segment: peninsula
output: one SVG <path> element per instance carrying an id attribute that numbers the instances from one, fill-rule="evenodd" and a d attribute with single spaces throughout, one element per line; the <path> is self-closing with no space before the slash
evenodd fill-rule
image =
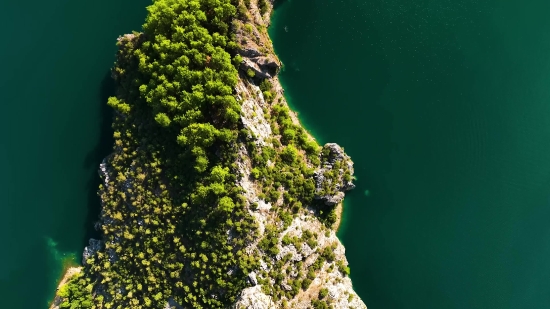
<path id="1" fill-rule="evenodd" d="M 51 308 L 224 308 L 247 309 L 304 308 L 367 308 L 353 289 L 344 248 L 334 233 L 341 217 L 338 213 L 346 191 L 354 188 L 353 163 L 340 146 L 332 143 L 320 146 L 301 125 L 286 103 L 277 75 L 281 67 L 267 32 L 273 4 L 266 0 L 157 0 L 151 5 L 142 31 L 119 37 L 117 59 L 112 75 L 117 85 L 117 94 L 106 102 L 115 110 L 113 119 L 114 141 L 112 154 L 105 158 L 99 169 L 103 182 L 100 186 L 101 212 L 96 228 L 102 233 L 102 240 L 91 239 L 83 254 L 82 267 L 71 270 L 61 283 Z"/>

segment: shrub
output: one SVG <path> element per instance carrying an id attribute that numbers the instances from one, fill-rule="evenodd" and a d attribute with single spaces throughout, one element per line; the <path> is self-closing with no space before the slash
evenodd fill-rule
<path id="1" fill-rule="evenodd" d="M 319 292 L 319 296 L 318 294 L 319 299 L 321 299 L 325 298 L 328 294 L 328 289 L 326 288 L 321 288 Z"/>
<path id="2" fill-rule="evenodd" d="M 268 4 L 266 0 L 258 0 L 258 3 L 261 15 L 265 15 L 263 14 L 267 13 L 268 8 Z"/>

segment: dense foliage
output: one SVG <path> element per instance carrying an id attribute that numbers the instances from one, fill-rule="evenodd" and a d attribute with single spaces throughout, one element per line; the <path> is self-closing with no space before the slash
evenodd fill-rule
<path id="1" fill-rule="evenodd" d="M 115 173 L 100 190 L 104 202 L 101 225 L 105 247 L 87 261 L 88 281 L 95 281 L 95 305 L 99 308 L 115 308 L 114 304 L 121 308 L 162 308 L 170 296 L 178 303 L 195 308 L 220 308 L 235 301 L 236 294 L 246 286 L 245 276 L 256 263 L 254 258 L 245 256 L 241 250 L 254 235 L 256 229 L 253 220 L 244 210 L 244 198 L 236 185 L 235 152 L 240 106 L 232 92 L 239 78 L 229 52 L 235 45 L 230 34 L 229 25 L 237 9 L 228 0 L 157 0 L 151 7 L 142 34 L 129 35 L 119 40 L 120 49 L 114 73 L 120 92 L 107 103 L 118 111 L 114 123 L 115 152 L 107 162 L 109 169 Z"/>
<path id="2" fill-rule="evenodd" d="M 63 291 L 62 308 L 163 308 L 167 302 L 176 302 L 187 308 L 224 308 L 235 302 L 239 292 L 248 286 L 247 274 L 259 268 L 258 254 L 246 254 L 243 249 L 255 239 L 261 238 L 257 249 L 273 258 L 278 252 L 279 234 L 306 205 L 314 205 L 315 185 L 311 176 L 322 158 L 321 147 L 292 119 L 289 108 L 280 101 L 274 102 L 275 93 L 270 82 L 265 80 L 259 82 L 262 94 L 271 106 L 265 112 L 274 133 L 268 145 L 259 146 L 250 131 L 244 128 L 240 120 L 241 104 L 233 92 L 239 80 L 238 67 L 242 58 L 233 51 L 238 45 L 230 24 L 237 15 L 237 7 L 250 7 L 250 1 L 233 3 L 229 0 L 156 0 L 148 9 L 148 15 L 142 32 L 120 37 L 116 64 L 113 73 L 119 91 L 106 102 L 116 111 L 113 123 L 114 151 L 105 161 L 105 182 L 99 190 L 103 202 L 101 218 L 98 227 L 103 235 L 103 247 L 86 260 L 84 274 L 73 278 Z M 319 252 L 319 257 L 307 274 L 301 271 L 302 263 L 291 263 L 288 256 L 277 262 L 270 271 L 261 273 L 258 281 L 275 300 L 294 297 L 300 290 L 308 287 L 325 261 L 334 262 L 333 247 L 317 248 L 316 235 L 308 230 L 299 238 L 285 237 L 282 245 L 306 243 Z M 248 203 L 237 180 L 242 176 L 237 167 L 239 142 L 246 144 L 253 163 L 252 175 L 262 192 L 260 198 L 272 204 L 282 224 L 269 226 L 264 237 L 258 236 L 256 223 L 247 210 Z M 283 280 L 291 286 L 290 290 L 281 290 L 284 271 L 296 270 L 299 274 L 295 279 Z M 264 14 L 268 3 L 260 0 L 260 9 Z M 241 78 L 255 78 L 250 72 L 242 72 Z M 343 263 L 337 267 L 343 272 L 350 272 Z M 270 277 L 278 284 L 272 286 Z"/>
<path id="3" fill-rule="evenodd" d="M 58 292 L 57 295 L 63 298 L 63 302 L 59 303 L 59 308 L 63 309 L 91 308 L 93 306 L 92 291 L 93 285 L 86 281 L 83 277 L 83 273 L 78 273 L 69 280 L 66 285 L 62 286 Z"/>

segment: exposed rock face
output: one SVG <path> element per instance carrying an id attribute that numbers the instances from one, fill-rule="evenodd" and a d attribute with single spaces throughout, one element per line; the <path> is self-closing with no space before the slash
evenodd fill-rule
<path id="1" fill-rule="evenodd" d="M 260 286 L 254 286 L 243 290 L 236 303 L 232 307 L 232 309 L 276 309 L 275 304 L 271 298 L 263 293 Z"/>
<path id="2" fill-rule="evenodd" d="M 321 200 L 327 205 L 335 205 L 341 202 L 345 196 L 344 192 L 356 188 L 352 181 L 353 169 L 353 163 L 350 158 L 339 145 L 332 143 L 327 143 L 323 148 L 322 167 L 315 171 L 314 177 L 316 185 L 316 199 Z"/>
<path id="3" fill-rule="evenodd" d="M 278 253 L 275 257 L 271 257 L 258 248 L 259 239 L 249 245 L 246 249 L 247 254 L 259 254 L 260 268 L 249 275 L 250 287 L 243 290 L 233 309 L 271 309 L 284 307 L 281 300 L 275 301 L 262 291 L 260 281 L 266 279 L 275 284 L 273 279 L 262 275 L 274 270 L 276 263 L 284 258 L 303 263 L 302 272 L 307 272 L 321 254 L 319 249 L 329 246 L 333 247 L 334 260 L 343 261 L 343 267 L 348 265 L 345 255 L 345 250 L 334 231 L 327 232 L 323 225 L 311 212 L 294 219 L 290 225 L 279 234 Z M 269 24 L 269 12 L 261 17 L 256 5 L 256 1 L 251 1 L 250 13 L 254 22 L 248 24 L 248 33 L 241 21 L 238 22 L 237 38 L 241 45 L 239 54 L 244 58 L 240 68 L 245 74 L 249 69 L 255 72 L 254 80 L 268 77 L 276 93 L 274 101 L 286 103 L 281 86 L 276 75 L 280 69 L 281 64 L 274 54 L 269 37 L 257 29 L 265 29 Z M 325 300 L 335 309 L 366 309 L 365 305 L 353 289 L 351 279 L 340 271 L 333 261 L 323 265 L 308 288 L 301 291 L 286 303 L 288 308 L 308 309 L 312 307 L 311 301 L 317 298 L 321 289 L 328 289 L 328 294 Z M 316 185 L 316 198 L 328 205 L 335 205 L 342 201 L 346 191 L 354 188 L 353 179 L 353 163 L 340 146 L 333 143 L 324 145 L 320 168 L 315 171 L 314 178 Z M 243 110 L 241 117 L 244 126 L 253 133 L 259 146 L 266 145 L 273 135 L 271 128 L 262 110 L 270 107 L 258 87 L 242 79 L 236 88 L 237 95 L 243 100 Z M 275 205 L 263 201 L 251 176 L 252 163 L 245 147 L 241 146 L 239 150 L 238 169 L 242 176 L 238 183 L 243 189 L 250 206 L 249 211 L 257 222 L 260 235 L 264 235 L 267 225 L 281 225 L 280 220 L 272 209 Z M 283 237 L 300 237 L 307 232 L 316 234 L 315 242 L 305 243 L 298 247 L 293 244 L 284 245 L 282 241 Z M 293 271 L 286 274 L 280 287 L 289 292 L 292 288 L 289 281 L 298 278 L 298 271 Z M 295 115 L 291 115 L 295 123 L 300 123 Z"/>
<path id="4" fill-rule="evenodd" d="M 263 236 L 269 225 L 280 226 L 282 231 L 278 236 L 277 255 L 271 256 L 262 251 L 258 246 L 261 237 L 248 244 L 245 250 L 246 254 L 256 256 L 260 262 L 258 268 L 248 274 L 247 282 L 251 286 L 242 290 L 232 309 L 268 309 L 283 308 L 282 300 L 276 300 L 262 291 L 262 282 L 267 281 L 274 285 L 276 281 L 265 274 L 275 270 L 276 263 L 289 257 L 290 261 L 302 263 L 301 269 L 295 269 L 286 274 L 280 285 L 283 290 L 292 291 L 291 281 L 299 278 L 299 272 L 306 273 L 319 257 L 322 249 L 330 246 L 334 255 L 334 260 L 325 262 L 315 274 L 314 278 L 308 288 L 301 289 L 297 295 L 288 301 L 288 308 L 307 309 L 311 308 L 311 300 L 318 298 L 320 288 L 328 289 L 328 294 L 325 300 L 335 309 L 366 309 L 365 305 L 353 289 L 351 279 L 337 268 L 336 261 L 342 262 L 341 266 L 346 267 L 348 263 L 345 257 L 345 250 L 334 231 L 328 231 L 311 211 L 294 218 L 288 227 L 284 228 L 275 210 L 283 202 L 268 203 L 260 197 L 255 180 L 251 177 L 252 165 L 249 153 L 244 144 L 237 144 L 238 153 L 236 165 L 241 176 L 236 182 L 242 189 L 248 205 L 248 211 L 255 219 L 258 226 L 259 234 Z M 269 79 L 275 92 L 274 101 L 286 104 L 281 86 L 276 76 L 282 65 L 274 54 L 273 49 L 265 28 L 269 23 L 269 12 L 261 16 L 257 8 L 256 0 L 252 0 L 250 10 L 253 22 L 249 23 L 246 32 L 242 21 L 236 21 L 233 26 L 239 28 L 235 31 L 241 46 L 238 52 L 243 58 L 240 68 L 242 75 L 234 91 L 242 105 L 241 121 L 244 127 L 254 135 L 255 142 L 259 147 L 271 145 L 274 134 L 264 110 L 270 109 L 270 104 L 265 99 L 259 87 L 252 82 L 265 78 Z M 331 143 L 325 145 L 321 159 L 321 167 L 315 170 L 316 198 L 328 205 L 340 204 L 344 197 L 344 192 L 353 188 L 353 163 L 340 146 Z M 102 162 L 99 170 L 104 186 L 99 195 L 104 199 L 103 193 L 110 189 L 110 182 L 118 176 L 109 165 L 109 157 Z M 298 245 L 282 243 L 283 237 L 301 237 L 306 233 L 315 233 L 315 241 Z M 100 241 L 91 239 L 83 254 L 83 263 L 104 244 Z M 136 179 L 125 173 L 126 182 L 123 189 L 125 194 L 131 194 L 131 189 Z M 170 297 L 167 301 L 165 308 L 184 309 Z M 102 211 L 99 223 L 111 224 L 112 219 Z M 117 261 L 116 251 L 108 251 L 110 261 Z M 253 70 L 255 76 L 250 82 L 246 77 L 247 70 Z M 107 298 L 100 285 L 94 292 Z M 297 117 L 292 113 L 293 122 L 299 123 Z M 115 152 L 123 151 L 115 148 Z"/>
<path id="5" fill-rule="evenodd" d="M 252 286 L 256 286 L 258 283 L 255 272 L 250 272 L 248 276 L 250 283 Z"/>
<path id="6" fill-rule="evenodd" d="M 105 157 L 100 165 L 100 168 L 98 172 L 100 177 L 102 178 L 105 186 L 108 187 L 109 185 L 110 180 L 107 165 L 107 161 L 109 157 Z"/>
<path id="7" fill-rule="evenodd" d="M 251 244 L 246 249 L 247 254 L 259 254 L 260 262 L 259 272 L 250 273 L 248 279 L 251 287 L 243 290 L 233 309 L 261 309 L 282 308 L 281 301 L 273 301 L 271 297 L 262 292 L 261 287 L 258 283 L 259 279 L 267 279 L 258 273 L 262 271 L 269 272 L 274 269 L 274 264 L 290 254 L 290 261 L 303 261 L 305 273 L 320 255 L 317 249 L 334 245 L 335 260 L 342 260 L 347 265 L 345 254 L 345 249 L 333 230 L 327 235 L 322 223 L 311 213 L 294 219 L 290 225 L 279 236 L 278 253 L 273 259 L 258 249 L 258 240 Z M 289 302 L 290 308 L 311 309 L 311 300 L 316 298 L 321 288 L 326 288 L 329 292 L 326 300 L 336 309 L 343 309 L 347 308 L 366 309 L 365 305 L 353 289 L 351 278 L 342 274 L 333 263 L 325 263 L 307 290 L 301 292 Z M 260 235 L 265 234 L 265 227 L 270 224 L 279 224 L 280 221 L 272 210 L 273 206 L 260 198 L 253 180 L 250 175 L 252 167 L 249 156 L 245 147 L 241 146 L 239 150 L 240 155 L 237 165 L 242 176 L 238 181 L 238 185 L 244 189 L 244 195 L 252 206 L 248 210 L 256 220 Z M 325 145 L 322 160 L 322 165 L 317 174 L 321 175 L 325 172 L 335 171 L 337 175 L 334 182 L 335 194 L 325 196 L 325 202 L 339 203 L 344 196 L 344 191 L 354 188 L 351 177 L 347 182 L 344 178 L 346 171 L 353 176 L 353 163 L 340 146 L 333 143 Z M 246 99 L 243 104 L 242 122 L 256 135 L 258 144 L 265 144 L 267 139 L 273 136 L 268 123 L 261 111 L 268 104 L 259 95 L 256 99 Z M 281 241 L 285 236 L 294 237 L 301 237 L 305 231 L 316 233 L 316 247 L 312 248 L 304 243 L 300 248 L 296 248 L 293 244 L 283 245 Z M 253 91 L 259 91 L 252 85 L 246 85 L 241 81 L 236 90 L 240 97 L 250 97 Z M 287 280 L 296 278 L 297 273 L 290 273 L 281 286 L 285 291 L 292 289 Z M 279 85 L 277 79 L 271 79 L 275 87 Z"/>
<path id="8" fill-rule="evenodd" d="M 237 51 L 243 58 L 240 69 L 245 72 L 252 70 L 256 79 L 260 79 L 271 78 L 277 75 L 281 67 L 280 61 L 271 53 L 266 51 L 272 50 L 271 42 L 265 33 L 261 33 L 256 27 L 249 24 L 244 25 L 241 21 L 236 21 L 233 26 L 239 42 L 241 43 L 241 47 Z M 262 18 L 259 18 L 261 23 L 263 23 Z"/>
<path id="9" fill-rule="evenodd" d="M 261 79 L 270 78 L 272 77 L 269 73 L 262 71 L 262 69 L 254 62 L 249 58 L 243 58 L 240 69 L 246 72 L 250 70 L 254 73 L 254 77 Z"/>
<path id="10" fill-rule="evenodd" d="M 242 99 L 241 111 L 243 115 L 241 119 L 245 128 L 249 129 L 254 134 L 258 144 L 263 145 L 267 143 L 264 141 L 272 135 L 271 128 L 264 115 L 263 108 L 268 106 L 264 99 L 261 91 L 258 86 L 252 85 L 245 85 L 242 80 L 237 84 L 236 91 L 238 94 L 238 98 Z M 258 99 L 253 99 L 255 95 Z"/>
<path id="11" fill-rule="evenodd" d="M 89 245 L 85 247 L 85 248 L 82 255 L 82 263 L 83 265 L 87 265 L 87 259 L 91 257 L 98 251 L 102 248 L 103 244 L 101 240 L 97 240 L 92 238 L 93 239 L 89 239 Z"/>
<path id="12" fill-rule="evenodd" d="M 265 57 L 260 56 L 256 57 L 243 57 L 243 61 L 241 64 L 241 70 L 246 71 L 250 69 L 254 72 L 254 76 L 261 79 L 271 78 L 277 74 L 280 68 L 280 64 L 272 57 Z"/>
<path id="13" fill-rule="evenodd" d="M 248 43 L 243 46 L 241 46 L 238 50 L 238 52 L 241 56 L 249 58 L 252 58 L 264 55 L 258 50 L 258 46 L 256 44 L 250 43 Z"/>

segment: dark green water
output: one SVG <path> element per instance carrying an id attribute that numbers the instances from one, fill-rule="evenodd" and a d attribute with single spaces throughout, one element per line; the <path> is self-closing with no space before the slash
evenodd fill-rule
<path id="1" fill-rule="evenodd" d="M 55 0 L 51 1 L 3 1 L 0 5 L 0 27 L 3 35 L 0 53 L 3 64 L 0 79 L 0 233 L 2 237 L 0 253 L 0 308 L 19 309 L 45 309 L 55 289 L 56 281 L 60 275 L 63 259 L 73 256 L 79 261 L 86 239 L 92 231 L 91 221 L 97 217 L 99 201 L 95 194 L 99 181 L 96 171 L 101 160 L 110 151 L 110 112 L 104 108 L 106 99 L 113 91 L 108 72 L 114 60 L 116 37 L 121 34 L 140 29 L 149 0 L 84 1 Z"/>
<path id="2" fill-rule="evenodd" d="M 279 2 L 270 31 L 277 51 L 286 67 L 281 77 L 287 96 L 305 124 L 321 142 L 335 141 L 343 145 L 355 161 L 358 187 L 347 199 L 344 222 L 340 235 L 346 246 L 355 288 L 370 309 L 513 308 L 550 308 L 550 109 L 550 2 L 541 0 L 436 0 L 358 0 L 336 1 L 293 0 Z"/>

